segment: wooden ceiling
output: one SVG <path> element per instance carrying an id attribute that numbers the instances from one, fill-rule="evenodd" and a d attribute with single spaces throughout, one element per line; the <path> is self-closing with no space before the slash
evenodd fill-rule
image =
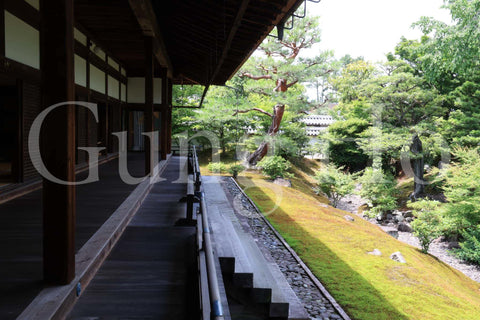
<path id="1" fill-rule="evenodd" d="M 142 76 L 144 72 L 144 36 L 148 31 L 146 25 L 159 30 L 150 30 L 158 40 L 158 49 L 163 59 L 157 55 L 162 64 L 169 64 L 173 72 L 174 83 L 196 83 L 204 85 L 222 85 L 232 76 L 276 25 L 287 18 L 304 0 L 130 0 L 75 0 L 75 15 L 78 23 L 127 68 L 128 76 Z M 150 11 L 143 16 L 139 18 L 139 10 Z"/>

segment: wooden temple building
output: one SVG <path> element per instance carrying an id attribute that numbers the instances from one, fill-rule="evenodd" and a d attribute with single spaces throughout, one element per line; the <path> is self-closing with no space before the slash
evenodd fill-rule
<path id="1" fill-rule="evenodd" d="M 126 146 L 120 145 L 118 132 L 126 132 L 129 172 L 135 177 L 154 176 L 155 162 L 151 161 L 158 152 L 159 168 L 167 178 L 183 164 L 180 157 L 171 157 L 172 134 L 172 86 L 178 84 L 197 84 L 205 86 L 224 85 L 276 26 L 282 34 L 283 26 L 303 1 L 295 0 L 0 0 L 0 253 L 0 319 L 59 319 L 63 318 L 94 319 L 82 315 L 82 307 L 70 315 L 73 307 L 90 285 L 93 292 L 102 292 L 106 288 L 92 280 L 98 272 L 103 280 L 120 271 L 107 256 L 124 232 L 127 245 L 112 255 L 134 256 L 155 245 L 178 254 L 178 249 L 168 249 L 165 245 L 175 243 L 182 232 L 158 232 L 153 227 L 137 233 L 142 241 L 133 238 L 137 228 L 151 224 L 159 225 L 172 219 L 164 217 L 161 223 L 153 222 L 153 211 L 174 210 L 178 199 L 170 203 L 176 192 L 186 193 L 185 184 L 156 186 L 145 181 L 133 186 L 125 184 L 117 175 L 119 151 Z M 149 308 L 139 305 L 136 317 L 129 317 L 125 310 L 125 319 L 195 319 L 198 313 L 192 311 L 186 316 L 177 316 L 174 310 L 162 317 L 141 313 Z M 100 182 L 81 184 L 89 172 L 88 165 L 98 160 L 100 164 Z M 127 307 L 133 298 L 117 290 L 110 301 L 115 308 Z M 136 211 L 140 206 L 140 218 L 135 217 L 133 227 L 126 227 L 132 217 L 118 218 L 117 214 Z M 51 181 L 40 174 L 37 163 L 44 164 L 43 173 L 48 172 L 58 180 Z M 38 138 L 34 133 L 35 124 L 42 113 L 46 117 L 40 126 Z M 158 131 L 153 143 L 141 133 Z M 164 306 L 160 300 L 169 298 L 169 292 L 158 295 L 158 307 Z M 140 269 L 160 262 L 152 260 L 138 265 Z M 94 111 L 80 102 L 93 103 L 96 107 Z M 115 312 L 114 307 L 104 315 L 107 320 Z M 84 301 L 98 302 L 94 295 Z M 138 247 L 133 248 L 128 244 L 131 239 Z M 31 151 L 37 141 L 40 149 Z M 167 267 L 154 267 L 151 272 Z M 160 276 L 155 281 L 168 281 Z"/>

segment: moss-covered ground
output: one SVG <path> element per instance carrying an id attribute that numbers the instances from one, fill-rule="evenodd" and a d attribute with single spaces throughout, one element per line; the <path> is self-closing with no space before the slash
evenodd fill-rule
<path id="1" fill-rule="evenodd" d="M 324 205 L 316 198 L 300 190 L 278 186 L 261 178 L 239 177 L 240 182 L 244 187 L 246 192 L 255 202 L 262 211 L 268 213 L 267 218 L 301 257 L 339 303 L 353 319 L 371 320 L 376 319 L 429 319 L 433 320 L 462 319 L 480 319 L 480 285 L 432 256 L 421 253 L 418 249 L 402 243 L 391 237 L 375 226 L 357 217 L 352 223 L 344 218 L 345 212 Z M 390 254 L 399 250 L 408 262 L 404 265 L 389 259 Z M 366 253 L 376 248 L 382 252 L 382 256 L 376 256 Z"/>

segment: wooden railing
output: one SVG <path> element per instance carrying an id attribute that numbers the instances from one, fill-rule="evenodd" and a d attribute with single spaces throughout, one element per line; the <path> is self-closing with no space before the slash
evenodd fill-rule
<path id="1" fill-rule="evenodd" d="M 191 211 L 193 214 L 193 204 L 196 196 L 200 201 L 200 205 L 197 214 L 197 248 L 199 288 L 201 316 L 203 320 L 220 320 L 224 319 L 224 315 L 221 300 L 214 255 L 210 236 L 210 232 L 208 220 L 208 209 L 206 204 L 204 192 L 201 189 L 201 177 L 195 145 L 193 146 L 191 155 L 192 163 L 193 175 L 189 175 L 187 190 L 187 206 L 189 206 L 188 198 L 190 193 L 192 194 Z M 187 220 L 188 218 L 189 210 L 187 207 Z"/>

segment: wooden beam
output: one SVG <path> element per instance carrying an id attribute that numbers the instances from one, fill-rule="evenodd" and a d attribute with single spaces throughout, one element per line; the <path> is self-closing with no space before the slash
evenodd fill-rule
<path id="1" fill-rule="evenodd" d="M 129 0 L 130 6 L 145 36 L 149 36 L 154 38 L 154 54 L 158 61 L 161 66 L 168 68 L 168 76 L 172 78 L 173 66 L 167 52 L 164 40 L 159 28 L 153 7 L 150 0 Z"/>
<path id="2" fill-rule="evenodd" d="M 41 77 L 40 70 L 34 68 L 2 56 L 0 56 L 0 73 L 9 77 L 14 78 L 18 78 L 29 81 L 29 83 L 40 84 L 41 82 Z"/>
<path id="3" fill-rule="evenodd" d="M 40 29 L 40 15 L 39 11 L 34 8 L 25 1 L 11 0 L 4 0 L 4 8 L 8 11 L 15 16 L 28 24 L 37 30 Z"/>
<path id="4" fill-rule="evenodd" d="M 145 98 L 144 121 L 144 132 L 153 132 L 154 130 L 153 120 L 154 98 L 153 88 L 154 76 L 153 46 L 154 39 L 150 36 L 145 36 Z M 150 149 L 151 144 L 149 138 L 145 136 L 144 138 L 145 156 L 145 175 L 153 174 L 153 167 L 151 167 L 152 160 L 154 151 Z"/>
<path id="5" fill-rule="evenodd" d="M 74 67 L 74 40 L 73 33 L 74 27 L 73 0 L 41 0 L 42 15 L 41 24 L 41 59 L 42 81 L 42 107 L 47 108 L 55 104 L 75 100 Z M 65 185 L 54 183 L 44 178 L 43 183 L 43 256 L 44 278 L 47 282 L 59 284 L 67 284 L 75 277 L 75 187 L 71 185 Z M 59 179 L 71 182 L 75 182 L 75 105 L 61 107 L 50 113 L 42 127 L 41 144 L 42 159 L 50 173 Z"/>

